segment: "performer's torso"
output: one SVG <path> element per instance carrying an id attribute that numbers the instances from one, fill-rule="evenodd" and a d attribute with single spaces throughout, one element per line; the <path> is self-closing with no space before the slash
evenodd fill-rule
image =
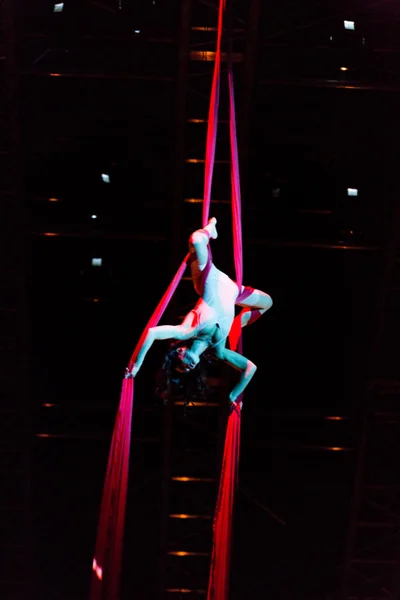
<path id="1" fill-rule="evenodd" d="M 238 293 L 238 288 L 236 283 L 212 264 L 209 272 L 203 283 L 202 296 L 194 309 L 198 331 L 195 337 L 209 339 L 212 345 L 222 342 L 228 336 L 235 314 L 235 303 Z M 196 286 L 197 280 L 201 275 L 200 271 L 198 277 L 194 277 L 195 290 L 200 291 L 200 287 Z"/>

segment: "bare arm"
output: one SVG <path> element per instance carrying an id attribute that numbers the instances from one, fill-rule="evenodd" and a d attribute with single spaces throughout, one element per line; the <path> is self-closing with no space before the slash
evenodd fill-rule
<path id="1" fill-rule="evenodd" d="M 241 372 L 240 379 L 231 392 L 229 398 L 234 403 L 236 400 L 248 385 L 255 373 L 257 368 L 255 364 L 251 361 L 237 352 L 224 348 L 219 351 L 217 355 L 220 359 Z"/>
<path id="2" fill-rule="evenodd" d="M 176 339 L 174 340 L 183 341 L 192 338 L 195 333 L 195 328 L 188 326 L 185 323 L 180 325 L 174 326 L 166 325 L 154 327 L 149 329 L 145 339 L 141 347 L 131 373 L 127 375 L 135 376 L 139 370 L 147 353 L 151 347 L 154 341 L 159 340 Z"/>

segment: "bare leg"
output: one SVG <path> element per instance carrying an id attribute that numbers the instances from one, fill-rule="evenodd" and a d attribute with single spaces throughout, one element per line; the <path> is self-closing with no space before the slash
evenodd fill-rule
<path id="1" fill-rule="evenodd" d="M 212 217 L 204 229 L 200 229 L 191 234 L 189 241 L 189 246 L 190 252 L 195 254 L 195 260 L 192 261 L 192 273 L 197 269 L 203 272 L 208 260 L 208 251 L 207 247 L 210 239 L 216 239 L 218 234 L 216 228 L 216 219 Z"/>
<path id="2" fill-rule="evenodd" d="M 256 320 L 272 307 L 273 303 L 272 298 L 267 294 L 259 290 L 252 290 L 248 296 L 244 298 L 239 298 L 237 302 L 238 305 L 244 307 L 244 310 L 240 312 L 241 326 L 243 327 L 252 323 Z"/>

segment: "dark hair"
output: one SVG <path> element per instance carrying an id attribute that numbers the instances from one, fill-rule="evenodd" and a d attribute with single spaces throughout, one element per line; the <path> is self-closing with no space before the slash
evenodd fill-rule
<path id="1" fill-rule="evenodd" d="M 156 382 L 156 395 L 166 403 L 171 399 L 183 399 L 185 407 L 185 415 L 187 410 L 188 405 L 192 402 L 204 400 L 208 389 L 205 366 L 208 361 L 206 356 L 202 355 L 198 364 L 193 370 L 185 373 L 177 371 L 177 367 L 181 364 L 178 354 L 179 347 L 187 347 L 187 342 L 173 342 L 170 346 L 164 358 L 164 361 L 157 375 Z"/>

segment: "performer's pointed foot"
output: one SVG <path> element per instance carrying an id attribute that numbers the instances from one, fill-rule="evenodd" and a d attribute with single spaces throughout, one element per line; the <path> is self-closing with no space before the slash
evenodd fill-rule
<path id="1" fill-rule="evenodd" d="M 216 227 L 217 220 L 216 218 L 212 218 L 208 220 L 207 229 L 209 230 L 211 239 L 217 239 L 218 235 L 218 233 Z"/>

